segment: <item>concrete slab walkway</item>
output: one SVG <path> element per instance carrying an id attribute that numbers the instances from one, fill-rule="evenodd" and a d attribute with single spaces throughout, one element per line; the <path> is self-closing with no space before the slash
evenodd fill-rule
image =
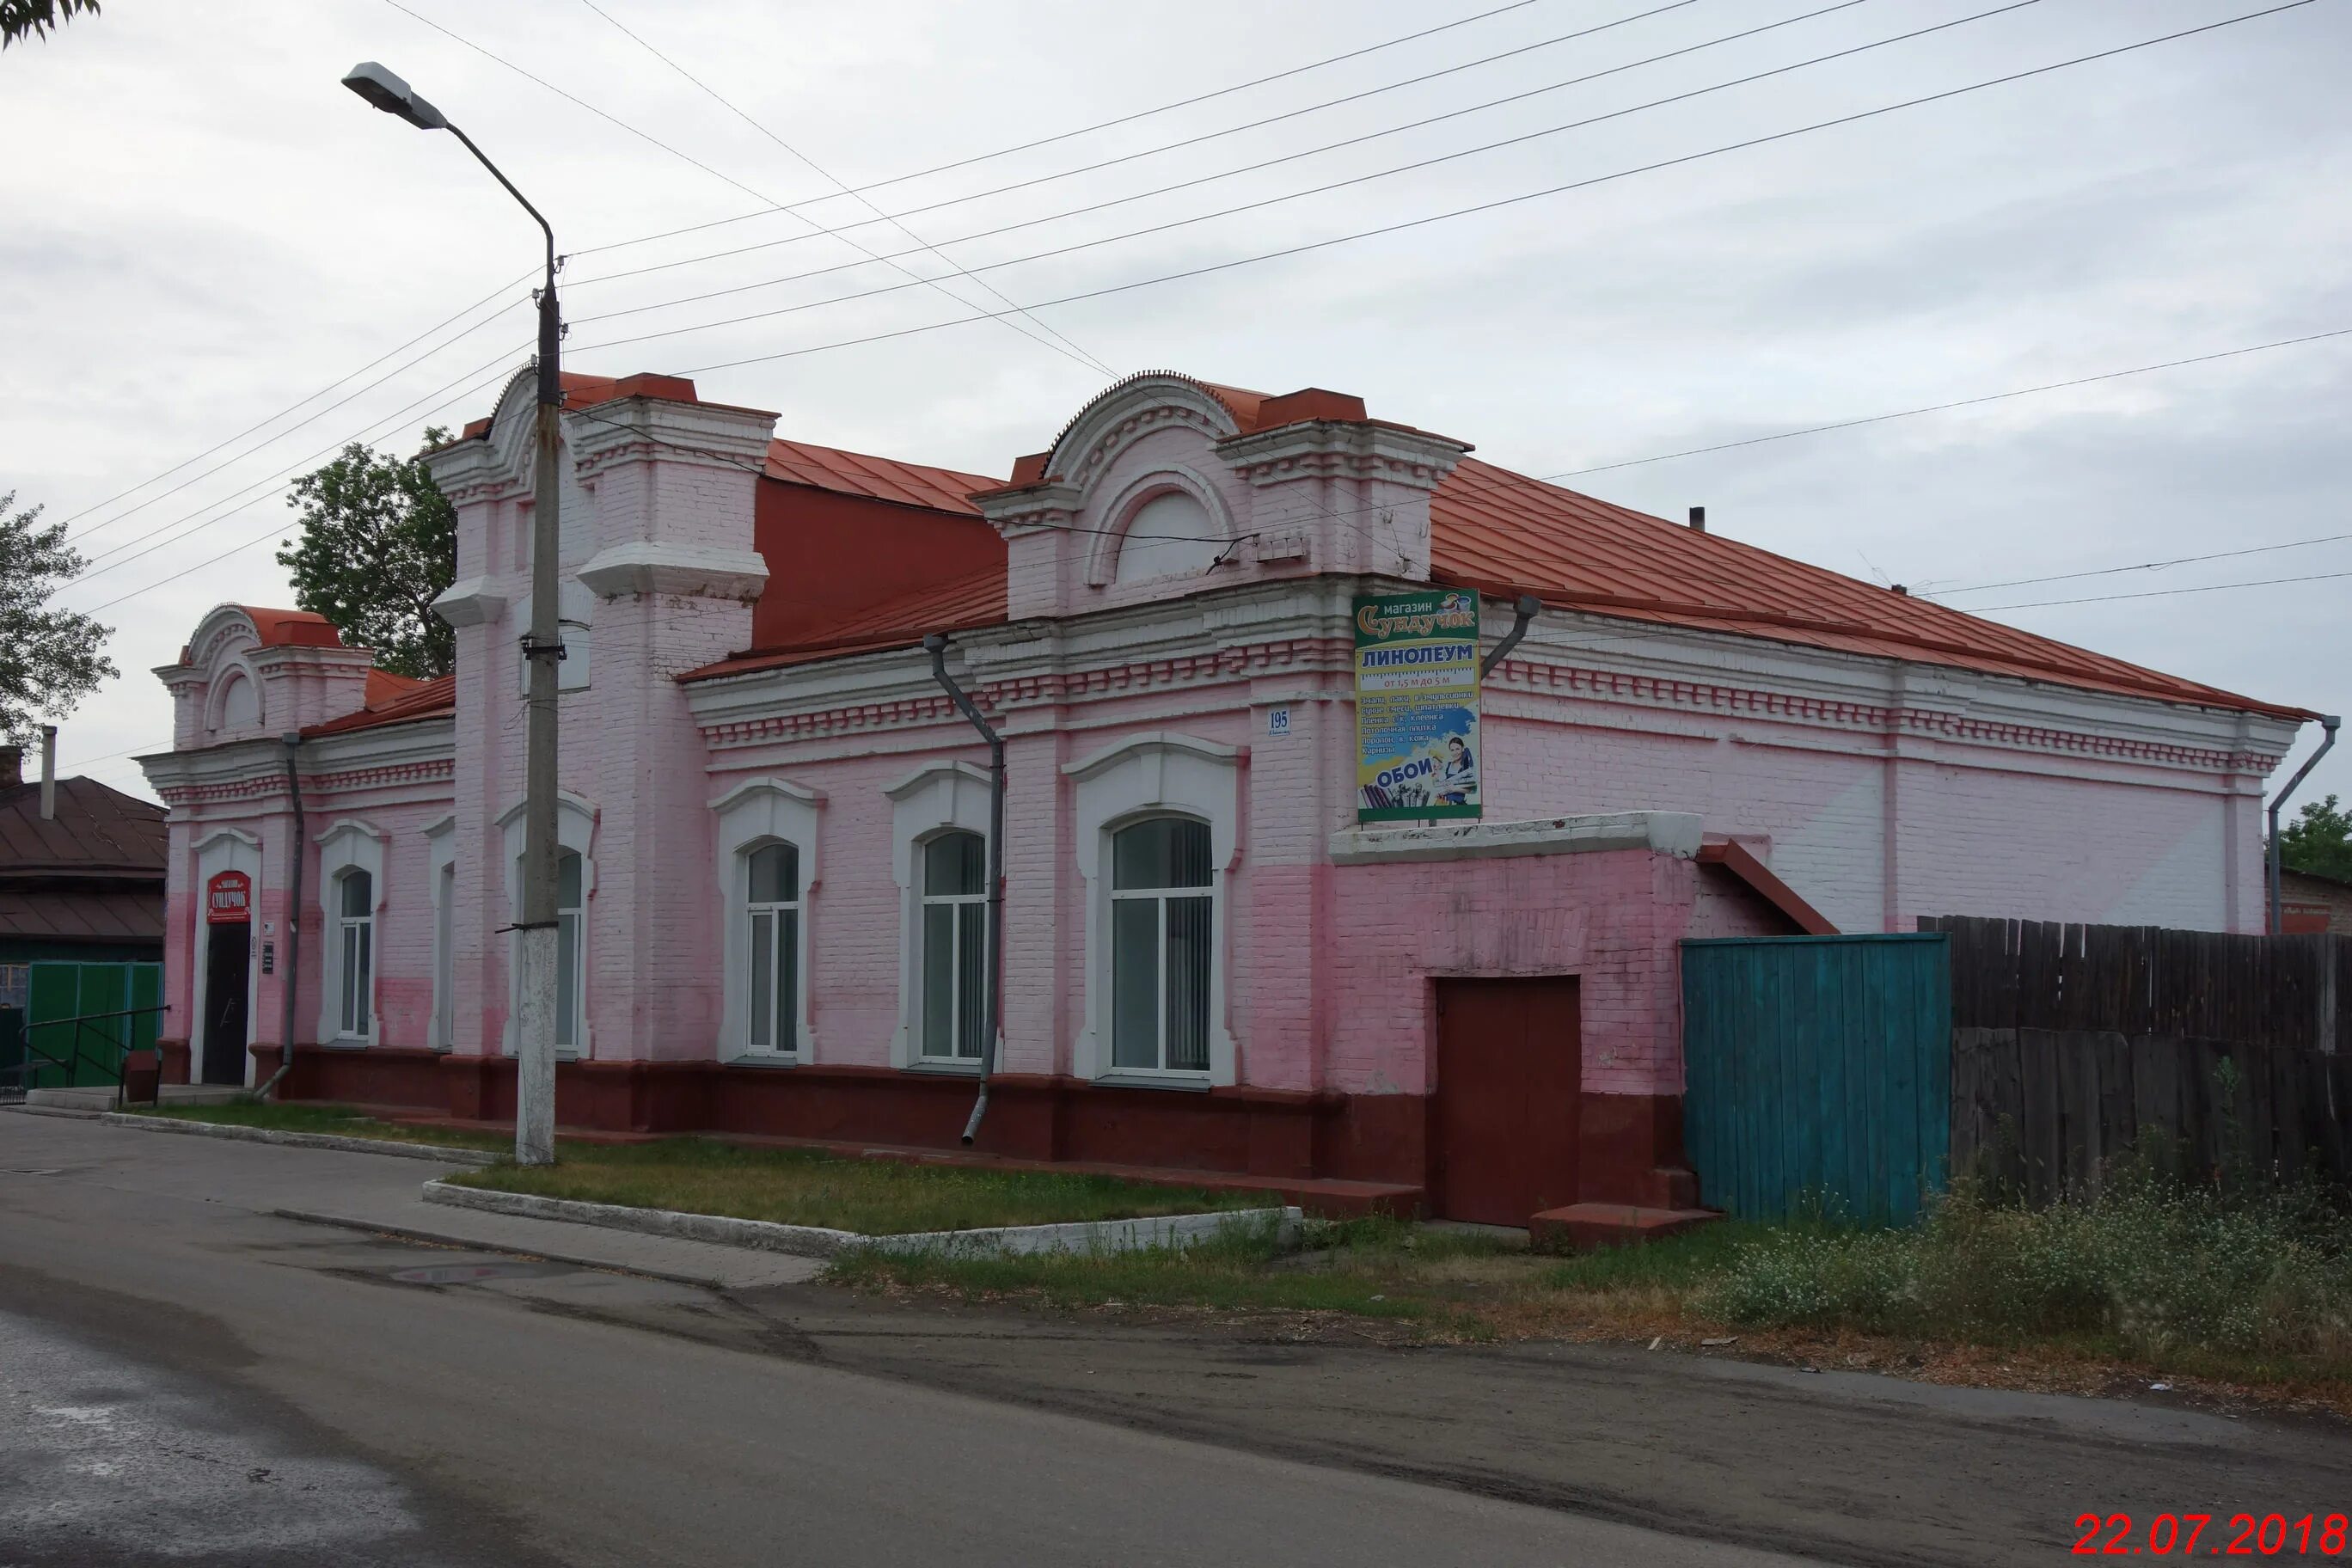
<path id="1" fill-rule="evenodd" d="M 793 1283 L 812 1279 L 824 1267 L 821 1259 L 751 1251 L 726 1246 L 428 1205 L 421 1199 L 422 1182 L 464 1168 L 412 1159 L 201 1138 L 162 1137 L 89 1118 L 36 1114 L 11 1108 L 0 1111 L 0 1167 L 21 1170 L 130 1161 L 126 1179 L 142 1188 L 323 1225 L 641 1274 L 678 1283 L 731 1289 Z"/>

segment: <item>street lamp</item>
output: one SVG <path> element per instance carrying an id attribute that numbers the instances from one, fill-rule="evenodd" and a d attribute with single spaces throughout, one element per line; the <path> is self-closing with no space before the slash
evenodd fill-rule
<path id="1" fill-rule="evenodd" d="M 547 1164 L 554 1160 L 554 1080 L 558 972 L 556 861 L 557 662 L 562 656 L 558 623 L 559 462 L 562 398 L 560 368 L 561 321 L 555 285 L 557 259 L 551 226 L 468 137 L 399 77 L 376 62 L 362 62 L 345 75 L 343 84 L 366 101 L 421 130 L 446 130 L 458 139 L 538 223 L 546 237 L 546 274 L 538 294 L 537 445 L 532 535 L 532 625 L 521 644 L 528 661 L 525 832 L 521 919 L 515 924 L 520 948 L 516 1160 L 521 1164 Z"/>

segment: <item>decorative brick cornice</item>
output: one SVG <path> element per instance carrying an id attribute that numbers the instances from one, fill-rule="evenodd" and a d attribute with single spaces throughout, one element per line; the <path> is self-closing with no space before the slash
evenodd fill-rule
<path id="1" fill-rule="evenodd" d="M 302 775 L 303 794 L 306 799 L 408 784 L 453 782 L 455 772 L 453 760 L 431 760 L 349 770 L 340 773 Z M 158 791 L 165 804 L 172 807 L 285 797 L 287 783 L 281 772 L 235 780 L 195 785 L 168 786 Z"/>

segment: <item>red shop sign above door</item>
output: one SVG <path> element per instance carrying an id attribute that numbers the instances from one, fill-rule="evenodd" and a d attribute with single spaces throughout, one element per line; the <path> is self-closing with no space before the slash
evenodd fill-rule
<path id="1" fill-rule="evenodd" d="M 247 873 L 232 869 L 215 874 L 208 885 L 205 916 L 209 923 L 245 923 L 250 915 L 251 882 Z"/>

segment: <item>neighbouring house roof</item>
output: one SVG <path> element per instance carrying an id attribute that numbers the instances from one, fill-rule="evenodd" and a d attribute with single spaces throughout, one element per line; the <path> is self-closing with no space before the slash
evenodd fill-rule
<path id="1" fill-rule="evenodd" d="M 977 518 L 981 514 L 969 497 L 1002 487 L 1002 479 L 776 437 L 771 441 L 765 464 L 765 477 L 781 481 Z"/>
<path id="2" fill-rule="evenodd" d="M 47 875 L 84 876 L 109 873 L 163 878 L 168 845 L 164 806 L 119 792 L 90 778 L 76 776 L 58 780 L 55 817 L 40 816 L 40 784 L 27 782 L 0 792 L 0 880 Z"/>
<path id="3" fill-rule="evenodd" d="M 1700 531 L 1466 458 L 1433 495 L 1432 576 L 1442 582 L 1514 594 L 1532 591 L 1550 605 L 1624 618 L 1706 629 L 1867 656 L 1952 667 L 2158 700 L 2305 718 L 2305 712 L 2151 670 L 1821 568 L 1716 533 Z"/>
<path id="4" fill-rule="evenodd" d="M 163 933 L 168 835 L 163 806 L 121 793 L 85 776 L 58 779 L 54 818 L 40 816 L 40 784 L 32 782 L 0 790 L 0 936 L 62 941 L 160 942 Z"/>
<path id="5" fill-rule="evenodd" d="M 351 713 L 305 727 L 300 732 L 306 739 L 434 718 L 455 712 L 455 675 L 420 681 L 377 669 L 370 673 L 364 707 Z"/>

